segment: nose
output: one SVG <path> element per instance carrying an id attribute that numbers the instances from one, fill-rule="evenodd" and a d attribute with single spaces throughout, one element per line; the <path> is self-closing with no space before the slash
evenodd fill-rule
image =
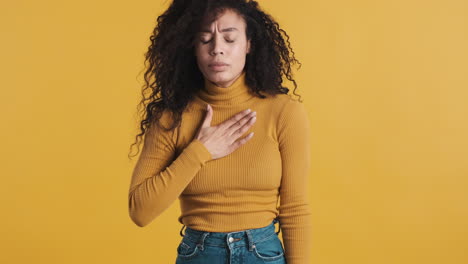
<path id="1" fill-rule="evenodd" d="M 213 42 L 211 54 L 213 55 L 220 54 L 224 54 L 224 48 L 221 38 L 222 40 L 222 36 L 219 37 L 217 33 L 213 38 Z"/>

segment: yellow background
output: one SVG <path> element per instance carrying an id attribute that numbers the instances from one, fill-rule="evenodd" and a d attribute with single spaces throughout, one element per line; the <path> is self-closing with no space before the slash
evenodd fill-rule
<path id="1" fill-rule="evenodd" d="M 386 1 L 364 0 L 293 1 L 265 0 L 259 2 L 290 35 L 291 44 L 303 67 L 294 74 L 299 86 L 297 93 L 301 95 L 311 116 L 313 151 L 310 191 L 310 199 L 313 211 L 313 264 L 468 263 L 468 2 L 464 0 L 428 1 Z M 168 5 L 168 1 L 25 1 L 4 1 L 0 10 L 1 44 L 1 154 L 2 172 L 0 248 L 0 263 L 174 263 L 181 225 L 176 220 L 179 213 L 178 202 L 145 228 L 137 227 L 128 216 L 127 197 L 131 173 L 136 160 L 127 160 L 128 150 L 137 132 L 136 108 L 142 83 L 143 59 L 156 18 Z"/>

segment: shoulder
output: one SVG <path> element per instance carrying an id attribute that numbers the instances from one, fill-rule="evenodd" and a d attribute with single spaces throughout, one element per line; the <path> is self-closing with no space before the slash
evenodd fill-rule
<path id="1" fill-rule="evenodd" d="M 284 119 L 284 118 L 292 115 L 296 116 L 298 115 L 302 115 L 306 114 L 306 108 L 303 102 L 289 94 L 279 94 L 272 97 L 272 104 L 276 110 L 278 115 L 279 119 Z"/>
<path id="2" fill-rule="evenodd" d="M 278 141 L 281 149 L 290 143 L 305 144 L 311 128 L 309 115 L 303 102 L 299 101 L 296 97 L 294 98 L 290 95 L 285 95 L 278 101 L 277 120 L 276 126 Z"/>
<path id="3" fill-rule="evenodd" d="M 161 115 L 159 119 L 160 124 L 166 127 L 168 127 L 172 124 L 173 120 L 174 120 L 172 111 L 168 109 L 163 109 Z"/>
<path id="4" fill-rule="evenodd" d="M 301 102 L 298 98 L 288 94 L 285 94 L 278 99 L 277 122 L 276 124 L 279 135 L 284 134 L 290 134 L 298 136 L 303 133 L 307 133 L 310 129 L 310 120 L 308 112 L 303 101 Z"/>
<path id="5" fill-rule="evenodd" d="M 160 133 L 168 133 L 173 134 L 176 130 L 177 129 L 167 130 L 173 125 L 174 119 L 174 117 L 172 111 L 168 109 L 163 109 L 160 114 L 159 119 L 155 116 L 153 116 L 151 122 L 150 120 L 148 129 L 149 134 Z"/>

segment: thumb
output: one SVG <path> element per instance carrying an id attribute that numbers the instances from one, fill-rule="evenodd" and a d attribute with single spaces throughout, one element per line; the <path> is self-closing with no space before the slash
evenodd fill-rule
<path id="1" fill-rule="evenodd" d="M 207 127 L 211 126 L 212 117 L 213 113 L 212 115 L 212 110 L 211 105 L 207 104 L 207 110 L 204 121 L 203 120 L 202 127 Z"/>

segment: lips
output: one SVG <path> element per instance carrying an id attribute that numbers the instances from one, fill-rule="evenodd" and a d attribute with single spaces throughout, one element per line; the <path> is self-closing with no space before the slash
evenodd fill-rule
<path id="1" fill-rule="evenodd" d="M 211 70 L 217 72 L 221 72 L 226 70 L 228 65 L 228 64 L 221 62 L 215 62 L 213 63 L 208 65 L 210 69 Z"/>
<path id="2" fill-rule="evenodd" d="M 227 66 L 228 64 L 220 62 L 216 62 L 208 65 L 209 67 L 222 66 Z"/>

